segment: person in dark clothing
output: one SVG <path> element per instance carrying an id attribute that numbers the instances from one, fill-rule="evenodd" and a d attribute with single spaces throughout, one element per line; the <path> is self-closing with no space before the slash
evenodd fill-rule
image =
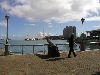
<path id="1" fill-rule="evenodd" d="M 70 56 L 72 52 L 75 58 L 76 56 L 76 55 L 73 48 L 74 46 L 74 35 L 72 34 L 69 39 L 69 44 L 70 50 L 69 51 L 68 58 L 72 58 Z"/>

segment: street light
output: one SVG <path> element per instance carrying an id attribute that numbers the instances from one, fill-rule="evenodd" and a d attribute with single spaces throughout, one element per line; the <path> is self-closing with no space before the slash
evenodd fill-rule
<path id="1" fill-rule="evenodd" d="M 81 35 L 80 45 L 80 49 L 81 51 L 85 51 L 85 43 L 84 39 L 85 39 L 84 29 L 83 28 L 83 33 Z M 84 18 L 81 19 L 82 25 L 82 27 L 85 20 Z"/>
<path id="2" fill-rule="evenodd" d="M 81 20 L 82 22 L 82 26 L 85 20 L 83 17 Z"/>
<path id="3" fill-rule="evenodd" d="M 82 25 L 82 27 L 85 20 L 84 18 L 81 19 Z M 83 28 L 83 32 L 84 34 L 84 30 Z"/>
<path id="4" fill-rule="evenodd" d="M 8 46 L 8 39 L 9 41 L 8 34 L 8 24 L 9 16 L 7 15 L 5 15 L 6 23 L 7 23 L 7 27 L 6 38 L 5 50 L 4 54 L 7 55 L 9 55 Z"/>

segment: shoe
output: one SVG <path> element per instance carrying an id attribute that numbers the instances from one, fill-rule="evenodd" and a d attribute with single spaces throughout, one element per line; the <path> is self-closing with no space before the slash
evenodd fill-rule
<path id="1" fill-rule="evenodd" d="M 72 57 L 67 57 L 70 58 Z"/>
<path id="2" fill-rule="evenodd" d="M 78 55 L 73 56 L 76 57 Z"/>

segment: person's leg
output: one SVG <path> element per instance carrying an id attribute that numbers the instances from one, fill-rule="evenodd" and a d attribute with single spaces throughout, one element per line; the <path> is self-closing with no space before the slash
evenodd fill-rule
<path id="1" fill-rule="evenodd" d="M 70 52 L 69 50 L 68 58 L 72 58 L 70 57 L 72 50 L 71 52 L 72 48 L 70 46 Z"/>
<path id="2" fill-rule="evenodd" d="M 76 56 L 76 54 L 73 50 L 73 54 L 75 58 Z"/>
<path id="3" fill-rule="evenodd" d="M 71 55 L 71 51 L 69 51 L 68 58 L 72 58 L 69 56 Z"/>
<path id="4" fill-rule="evenodd" d="M 75 58 L 76 56 L 76 52 L 75 54 L 74 50 L 72 46 L 72 52 L 74 56 Z"/>

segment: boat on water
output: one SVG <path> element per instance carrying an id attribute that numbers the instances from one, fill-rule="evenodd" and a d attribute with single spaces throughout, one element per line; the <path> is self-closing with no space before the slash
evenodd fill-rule
<path id="1" fill-rule="evenodd" d="M 26 38 L 25 41 L 27 41 L 36 40 L 34 38 L 30 39 L 32 38 Z"/>
<path id="2" fill-rule="evenodd" d="M 30 38 L 27 34 L 27 37 L 23 40 L 28 41 L 35 40 L 34 36 L 33 38 Z"/>

